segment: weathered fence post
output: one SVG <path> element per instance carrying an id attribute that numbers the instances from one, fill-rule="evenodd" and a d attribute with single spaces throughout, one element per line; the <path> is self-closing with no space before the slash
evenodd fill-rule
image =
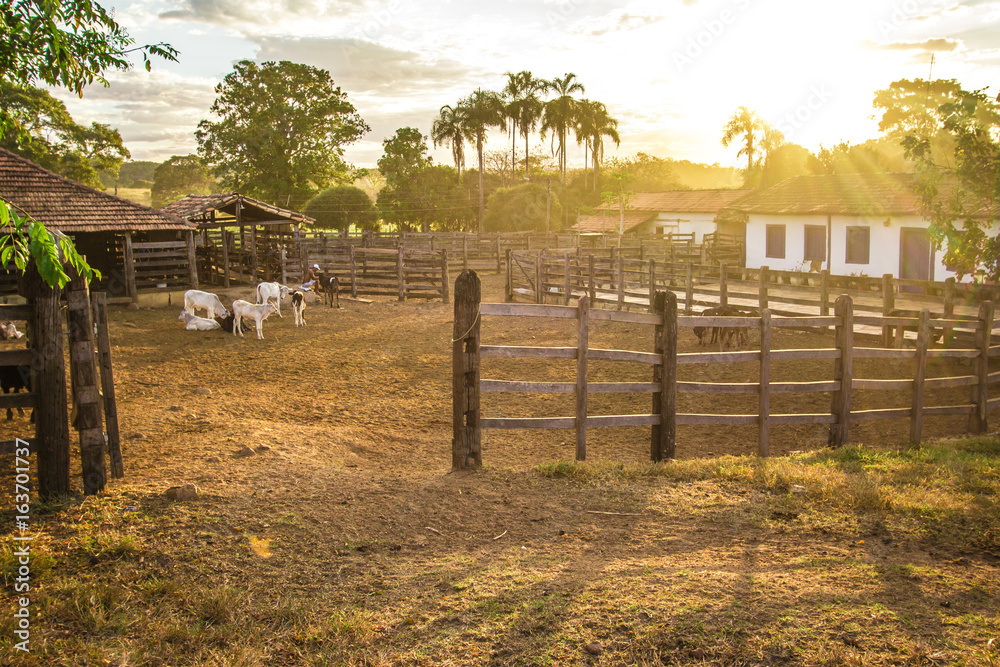
<path id="1" fill-rule="evenodd" d="M 838 448 L 848 443 L 852 393 L 851 388 L 853 377 L 853 304 L 849 295 L 843 295 L 835 302 L 835 316 L 839 319 L 836 328 L 836 346 L 841 354 L 834 363 L 834 380 L 839 382 L 839 388 L 833 394 L 831 412 L 836 420 L 830 427 L 828 443 L 831 447 Z"/>
<path id="2" fill-rule="evenodd" d="M 348 247 L 350 267 L 351 298 L 357 298 L 357 276 L 355 250 L 353 244 L 349 244 Z"/>
<path id="3" fill-rule="evenodd" d="M 481 466 L 480 390 L 480 320 L 481 284 L 478 275 L 473 270 L 463 270 L 456 280 L 454 293 L 453 360 L 453 469 L 457 470 Z"/>
<path id="4" fill-rule="evenodd" d="M 592 303 L 595 301 L 596 295 L 595 272 L 595 255 L 591 253 L 588 257 L 588 296 Z"/>
<path id="5" fill-rule="evenodd" d="M 127 294 L 131 299 L 134 304 L 138 302 L 137 288 L 135 270 L 134 256 L 132 244 L 132 236 L 131 232 L 124 232 L 124 264 Z"/>
<path id="6" fill-rule="evenodd" d="M 286 263 L 287 253 L 286 248 L 282 245 L 279 250 L 280 278 L 281 284 L 284 285 L 287 283 L 287 274 Z"/>
<path id="7" fill-rule="evenodd" d="M 463 270 L 467 270 L 469 267 L 468 239 L 469 237 L 463 234 L 462 239 Z M 478 245 L 478 236 L 477 238 L 477 247 Z"/>
<path id="8" fill-rule="evenodd" d="M 513 268 L 512 249 L 507 247 L 506 252 L 506 270 L 505 293 L 505 302 L 509 303 L 513 301 Z"/>
<path id="9" fill-rule="evenodd" d="M 406 288 L 404 267 L 403 248 L 399 247 L 397 251 L 396 267 L 398 286 L 398 301 L 402 302 L 406 301 Z"/>
<path id="10" fill-rule="evenodd" d="M 768 289 L 769 274 L 769 266 L 761 266 L 759 270 L 758 279 L 758 308 L 761 312 L 764 310 L 769 308 Z"/>
<path id="11" fill-rule="evenodd" d="M 199 285 L 197 259 L 195 248 L 195 232 L 191 231 L 186 234 L 187 255 L 189 267 L 189 282 L 192 289 L 198 289 Z"/>
<path id="12" fill-rule="evenodd" d="M 979 352 L 977 368 L 978 382 L 972 389 L 972 401 L 975 405 L 975 412 L 969 417 L 969 429 L 972 433 L 979 434 L 986 433 L 988 429 L 988 405 L 989 355 L 991 343 L 994 314 L 994 305 L 992 301 L 984 301 L 980 306 L 978 317 L 977 345 Z"/>
<path id="13" fill-rule="evenodd" d="M 954 277 L 948 277 L 945 282 L 943 306 L 943 318 L 950 319 L 954 317 L 955 302 L 956 280 Z M 949 326 L 942 331 L 943 343 L 945 347 L 949 346 L 954 334 L 954 327 Z"/>
<path id="14" fill-rule="evenodd" d="M 36 434 L 38 453 L 37 463 L 40 498 L 50 498 L 70 494 L 70 479 L 69 466 L 70 454 L 65 365 L 59 288 L 51 288 L 42 279 L 32 263 L 22 278 L 23 294 L 33 307 L 32 316 L 27 323 L 28 337 L 33 353 L 31 382 L 37 397 L 36 420 Z"/>
<path id="15" fill-rule="evenodd" d="M 929 336 L 930 338 L 930 330 L 929 326 L 930 314 L 928 309 L 924 308 L 920 311 L 917 335 L 917 341 L 910 421 L 910 444 L 917 445 L 921 442 L 922 428 L 922 414 L 924 403 L 924 386 Z"/>
<path id="16" fill-rule="evenodd" d="M 544 304 L 544 292 L 543 281 L 545 276 L 543 263 L 544 261 L 544 249 L 536 252 L 536 264 L 535 268 L 536 278 L 536 283 L 535 287 L 536 291 L 536 297 L 535 302 L 539 304 Z"/>
<path id="17" fill-rule="evenodd" d="M 450 300 L 450 273 L 449 268 L 448 253 L 447 249 L 443 249 L 441 253 L 441 274 L 442 286 L 441 290 L 443 303 L 448 303 Z"/>
<path id="18" fill-rule="evenodd" d="M 98 292 L 91 295 L 93 316 L 97 331 L 96 338 L 99 368 L 101 381 L 109 458 L 112 475 L 119 479 L 124 477 L 122 452 L 112 365 L 106 299 L 106 293 Z"/>
<path id="19" fill-rule="evenodd" d="M 771 323 L 771 312 L 768 308 L 761 311 L 760 336 L 760 349 L 759 394 L 759 435 L 758 452 L 761 457 L 769 457 L 770 415 L 770 358 L 772 330 Z"/>
<path id="20" fill-rule="evenodd" d="M 686 269 L 686 280 L 685 303 L 685 315 L 693 315 L 694 295 L 694 276 L 693 265 L 691 262 L 687 262 Z"/>
<path id="21" fill-rule="evenodd" d="M 495 246 L 496 250 L 496 260 L 497 272 L 498 274 L 502 271 L 502 266 L 501 264 L 503 255 L 501 252 L 501 243 L 499 233 L 496 238 Z M 509 268 L 509 261 L 508 266 Z"/>
<path id="22" fill-rule="evenodd" d="M 660 423 L 651 428 L 651 460 L 655 462 L 675 458 L 676 432 L 676 380 L 677 358 L 677 296 L 671 291 L 655 292 L 653 312 L 661 316 L 661 323 L 656 325 L 654 331 L 654 353 L 661 356 L 661 362 L 653 369 L 653 382 L 660 385 L 660 390 L 652 394 L 652 413 L 660 416 Z"/>
<path id="23" fill-rule="evenodd" d="M 820 276 L 820 316 L 827 316 L 829 313 L 829 280 L 830 274 L 829 269 L 822 269 Z"/>
<path id="24" fill-rule="evenodd" d="M 223 279 L 223 287 L 230 288 L 230 274 L 229 251 L 229 245 L 231 234 L 222 227 L 222 257 Z"/>
<path id="25" fill-rule="evenodd" d="M 893 279 L 892 274 L 884 274 L 882 278 L 882 296 L 883 304 L 882 313 L 884 317 L 888 317 L 895 308 L 894 302 Z M 893 342 L 891 334 L 892 329 L 890 326 L 884 325 L 882 329 L 882 337 L 883 347 L 891 347 Z"/>
<path id="26" fill-rule="evenodd" d="M 70 267 L 67 272 L 71 278 L 66 294 L 70 358 L 71 382 L 76 410 L 75 426 L 79 434 L 84 490 L 85 495 L 93 495 L 104 489 L 107 481 L 104 457 L 105 442 L 100 395 L 99 379 L 96 366 L 90 296 L 87 280 Z"/>
<path id="27" fill-rule="evenodd" d="M 728 304 L 728 285 L 726 264 L 720 262 L 719 266 L 720 276 L 720 306 L 725 308 Z"/>
<path id="28" fill-rule="evenodd" d="M 571 263 L 570 256 L 567 252 L 564 256 L 564 305 L 569 305 L 572 296 L 571 281 Z"/>
<path id="29" fill-rule="evenodd" d="M 589 299 L 582 297 L 578 302 L 578 335 L 577 358 L 576 395 L 576 460 L 581 461 L 586 460 L 587 403 L 588 399 L 587 389 L 588 377 L 589 323 Z"/>
<path id="30" fill-rule="evenodd" d="M 649 311 L 654 313 L 654 304 L 656 289 L 656 263 L 654 259 L 649 259 L 649 294 L 648 298 L 649 304 Z"/>
<path id="31" fill-rule="evenodd" d="M 617 297 L 617 310 L 622 310 L 625 302 L 625 286 L 624 257 L 621 253 L 618 254 L 617 269 L 618 294 Z"/>

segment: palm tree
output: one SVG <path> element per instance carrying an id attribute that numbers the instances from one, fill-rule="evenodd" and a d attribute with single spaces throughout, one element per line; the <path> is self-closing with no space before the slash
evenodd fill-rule
<path id="1" fill-rule="evenodd" d="M 483 230 L 483 220 L 485 204 L 484 195 L 484 145 L 486 141 L 486 131 L 493 126 L 502 129 L 506 126 L 502 100 L 499 95 L 492 91 L 485 91 L 478 89 L 473 93 L 459 102 L 462 112 L 463 124 L 467 138 L 475 138 L 477 149 L 479 175 L 479 208 L 478 229 L 480 234 Z"/>
<path id="2" fill-rule="evenodd" d="M 463 166 L 465 165 L 464 142 L 472 137 L 468 137 L 463 114 L 463 108 L 459 104 L 456 108 L 445 104 L 439 111 L 439 116 L 433 123 L 431 133 L 433 144 L 435 148 L 440 145 L 450 145 L 458 174 L 460 183 Z"/>
<path id="3" fill-rule="evenodd" d="M 550 130 L 554 133 L 553 141 L 558 141 L 558 151 L 552 151 L 558 155 L 563 184 L 565 184 L 566 172 L 566 136 L 568 128 L 573 126 L 576 117 L 578 101 L 571 95 L 576 92 L 585 93 L 584 86 L 575 80 L 577 75 L 568 72 L 563 78 L 557 78 L 547 82 L 545 88 L 557 95 L 554 99 L 547 101 L 544 106 L 541 128 L 543 135 Z"/>
<path id="4" fill-rule="evenodd" d="M 746 156 L 748 161 L 747 174 L 751 172 L 756 164 L 755 155 L 759 152 L 758 139 L 763 137 L 765 130 L 766 123 L 760 118 L 756 112 L 744 106 L 740 106 L 725 126 L 721 142 L 724 147 L 728 147 L 737 137 L 743 136 L 743 144 L 736 157 Z"/>
<path id="5" fill-rule="evenodd" d="M 528 179 L 528 139 L 536 124 L 540 113 L 541 104 L 537 94 L 543 88 L 545 81 L 536 78 L 528 71 L 522 71 L 516 74 L 507 71 L 507 83 L 503 91 L 503 95 L 506 100 L 505 113 L 511 124 L 510 131 L 512 139 L 512 181 L 516 156 L 516 144 L 518 124 L 521 128 L 521 135 L 525 138 L 526 154 L 526 167 L 525 178 Z"/>
<path id="6" fill-rule="evenodd" d="M 611 117 L 603 103 L 584 100 L 582 105 L 585 109 L 582 115 L 582 121 L 578 127 L 586 126 L 587 131 L 586 138 L 592 156 L 594 175 L 594 191 L 597 190 L 599 167 L 604 155 L 604 138 L 608 137 L 613 141 L 616 147 L 620 145 L 620 136 L 617 130 L 618 120 Z M 586 166 L 585 168 L 585 187 L 586 185 Z"/>

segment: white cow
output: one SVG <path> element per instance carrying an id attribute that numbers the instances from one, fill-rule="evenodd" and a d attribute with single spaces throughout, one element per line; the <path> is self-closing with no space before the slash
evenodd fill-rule
<path id="1" fill-rule="evenodd" d="M 220 317 L 225 317 L 230 314 L 223 305 L 216 294 L 195 290 L 188 290 L 184 296 L 184 310 L 194 316 L 196 308 L 204 308 L 207 312 L 207 318 Z"/>
<path id="2" fill-rule="evenodd" d="M 276 311 L 279 317 L 282 317 L 280 310 L 280 302 L 289 294 L 289 288 L 277 282 L 271 282 L 267 283 L 259 283 L 256 289 L 256 304 L 265 304 L 269 303 L 270 299 L 275 299 Z"/>
<path id="3" fill-rule="evenodd" d="M 259 304 L 255 305 L 243 300 L 235 300 L 232 305 L 234 317 L 234 323 L 233 332 L 234 336 L 238 333 L 243 338 L 242 325 L 242 318 L 246 317 L 255 320 L 257 335 L 258 339 L 263 339 L 262 328 L 262 322 L 272 313 L 277 311 L 277 307 L 272 303 Z"/>
<path id="4" fill-rule="evenodd" d="M 304 292 L 297 290 L 293 290 L 291 294 L 293 313 L 295 320 L 295 326 L 305 326 L 306 322 L 304 318 L 304 310 L 306 306 L 305 296 Z"/>
<path id="5" fill-rule="evenodd" d="M 214 319 L 204 318 L 193 315 L 186 311 L 182 311 L 178 319 L 185 322 L 185 329 L 195 331 L 205 331 L 221 329 L 220 323 Z"/>

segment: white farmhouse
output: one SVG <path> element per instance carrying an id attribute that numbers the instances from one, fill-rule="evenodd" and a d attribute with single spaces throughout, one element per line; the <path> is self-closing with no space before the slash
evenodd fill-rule
<path id="1" fill-rule="evenodd" d="M 716 189 L 712 190 L 680 190 L 661 192 L 635 193 L 624 213 L 623 233 L 628 234 L 661 236 L 694 233 L 694 243 L 702 243 L 704 235 L 716 232 L 716 217 L 718 213 L 752 192 L 751 190 Z M 572 230 L 584 233 L 618 234 L 622 216 L 616 204 L 604 204 L 598 208 L 596 213 L 573 226 Z"/>
<path id="2" fill-rule="evenodd" d="M 820 266 L 835 275 L 865 275 L 873 277 L 888 274 L 904 279 L 943 281 L 956 275 L 943 264 L 943 251 L 935 248 L 927 233 L 930 221 L 922 215 L 913 174 L 883 174 L 814 175 L 794 177 L 738 201 L 723 214 L 731 219 L 735 213 L 745 216 L 746 267 L 751 268 L 765 266 L 780 270 L 809 270 Z"/>

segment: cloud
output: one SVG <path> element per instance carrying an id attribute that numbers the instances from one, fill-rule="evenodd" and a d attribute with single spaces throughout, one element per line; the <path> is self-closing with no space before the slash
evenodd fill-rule
<path id="1" fill-rule="evenodd" d="M 158 18 L 169 20 L 183 20 L 228 26 L 235 22 L 257 25 L 273 25 L 289 17 L 300 18 L 319 18 L 337 16 L 352 12 L 364 6 L 365 0 L 178 0 L 179 8 L 161 12 Z"/>
<path id="2" fill-rule="evenodd" d="M 927 52 L 947 52 L 954 51 L 962 46 L 962 41 L 945 38 L 932 38 L 919 42 L 896 42 L 880 44 L 880 43 L 869 42 L 868 44 L 874 48 L 882 50 L 891 50 L 910 51 L 917 50 Z"/>
<path id="3" fill-rule="evenodd" d="M 599 37 L 604 35 L 631 31 L 651 25 L 663 20 L 663 16 L 631 14 L 627 12 L 616 12 L 615 14 L 599 18 L 590 25 L 584 25 L 577 31 L 581 34 L 592 37 Z"/>

